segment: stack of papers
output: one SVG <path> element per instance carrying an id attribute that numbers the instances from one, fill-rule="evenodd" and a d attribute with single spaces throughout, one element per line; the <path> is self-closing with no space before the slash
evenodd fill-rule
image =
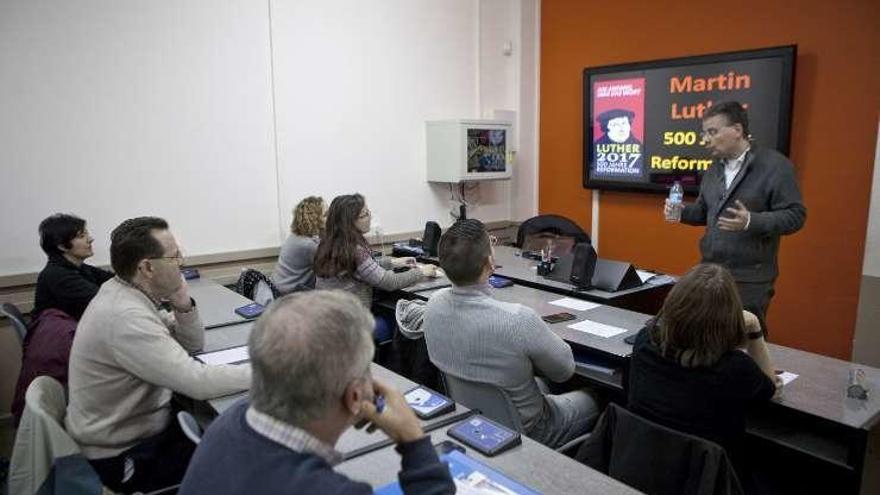
<path id="1" fill-rule="evenodd" d="M 619 334 L 627 332 L 627 330 L 622 328 L 612 326 L 588 320 L 585 320 L 578 323 L 567 326 L 569 328 L 605 338 L 612 337 Z"/>
<path id="2" fill-rule="evenodd" d="M 562 298 L 554 301 L 550 301 L 549 304 L 567 308 L 578 311 L 585 311 L 602 306 L 599 304 L 583 300 L 571 298 Z"/>
<path id="3" fill-rule="evenodd" d="M 231 364 L 236 364 L 249 361 L 248 345 L 237 347 L 221 350 L 195 355 L 196 358 L 206 364 L 212 365 Z"/>
<path id="4" fill-rule="evenodd" d="M 778 370 L 777 375 L 782 382 L 783 386 L 791 382 L 800 375 L 789 372 Z"/>

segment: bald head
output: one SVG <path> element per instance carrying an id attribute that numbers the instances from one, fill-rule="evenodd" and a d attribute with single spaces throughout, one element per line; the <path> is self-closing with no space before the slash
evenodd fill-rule
<path id="1" fill-rule="evenodd" d="M 275 301 L 255 324 L 249 343 L 249 349 L 253 373 L 251 393 L 252 404 L 256 409 L 293 425 L 300 425 L 319 418 L 341 400 L 348 384 L 366 374 L 373 356 L 372 330 L 374 323 L 372 315 L 351 294 L 340 291 L 310 291 L 291 294 Z"/>

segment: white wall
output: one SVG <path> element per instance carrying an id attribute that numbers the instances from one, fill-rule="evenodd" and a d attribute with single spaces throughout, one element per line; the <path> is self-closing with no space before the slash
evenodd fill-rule
<path id="1" fill-rule="evenodd" d="M 94 264 L 106 263 L 109 231 L 124 218 L 145 214 L 167 217 L 189 256 L 277 246 L 287 231 L 291 207 L 306 194 L 332 195 L 356 191 L 363 192 L 386 233 L 419 230 L 429 218 L 450 224 L 448 188 L 425 183 L 424 120 L 482 116 L 498 109 L 513 111 L 518 121 L 519 157 L 530 155 L 513 181 L 482 184 L 471 215 L 488 221 L 528 216 L 535 211 L 536 39 L 520 39 L 537 29 L 523 24 L 522 12 L 535 12 L 534 0 L 390 0 L 206 1 L 147 2 L 131 0 L 4 0 L 0 9 L 0 159 L 5 177 L 0 202 L 4 240 L 0 245 L 0 275 L 38 271 L 45 260 L 37 245 L 36 226 L 42 218 L 56 211 L 71 211 L 87 219 L 96 239 Z M 515 46 L 512 56 L 502 55 L 500 48 L 506 40 Z M 520 89 L 520 80 L 532 78 L 528 90 Z M 520 57 L 533 57 L 525 66 Z"/>
<path id="2" fill-rule="evenodd" d="M 878 126 L 878 133 L 876 147 L 871 197 L 865 249 L 863 269 L 863 274 L 869 276 L 880 277 L 880 126 Z"/>
<path id="3" fill-rule="evenodd" d="M 276 211 L 268 21 L 266 5 L 245 0 L 229 1 L 220 6 L 210 0 L 190 0 L 178 2 L 5 0 L 0 8 L 0 157 L 4 173 L 3 193 L 0 197 L 4 241 L 0 247 L 0 274 L 35 271 L 45 262 L 35 234 L 39 220 L 56 211 L 73 212 L 87 219 L 96 241 L 96 263 L 108 263 L 109 231 L 126 217 L 149 214 L 167 217 L 188 253 L 219 252 L 278 244 L 276 217 L 262 213 Z M 241 196 L 249 188 L 262 194 Z"/>

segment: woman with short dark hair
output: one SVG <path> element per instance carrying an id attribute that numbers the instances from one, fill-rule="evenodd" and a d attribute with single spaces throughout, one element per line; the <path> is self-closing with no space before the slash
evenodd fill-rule
<path id="1" fill-rule="evenodd" d="M 741 465 L 741 450 L 747 411 L 753 406 L 768 402 L 775 393 L 777 380 L 758 319 L 751 313 L 744 311 L 734 280 L 728 271 L 720 265 L 702 264 L 690 270 L 671 290 L 658 314 L 639 334 L 634 345 L 630 369 L 628 397 L 630 410 L 657 423 L 716 442 L 726 448 L 735 465 Z"/>
<path id="2" fill-rule="evenodd" d="M 87 229 L 85 220 L 73 215 L 58 213 L 45 219 L 39 224 L 40 245 L 48 257 L 48 262 L 39 275 L 37 281 L 33 314 L 35 319 L 43 309 L 54 308 L 62 311 L 75 319 L 79 320 L 89 303 L 98 291 L 100 285 L 113 277 L 113 273 L 84 263 L 87 258 L 93 256 L 92 244 L 94 240 Z"/>

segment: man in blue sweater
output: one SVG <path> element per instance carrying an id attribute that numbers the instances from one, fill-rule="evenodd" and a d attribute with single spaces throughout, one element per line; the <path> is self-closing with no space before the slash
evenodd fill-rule
<path id="1" fill-rule="evenodd" d="M 356 422 L 366 419 L 396 442 L 402 466 L 398 476 L 404 494 L 454 494 L 455 488 L 447 466 L 440 461 L 418 420 L 399 392 L 373 380 L 370 374 L 370 365 L 374 350 L 372 338 L 373 318 L 354 296 L 340 291 L 297 292 L 275 301 L 256 323 L 249 344 L 252 373 L 251 404 L 242 401 L 223 413 L 207 430 L 191 461 L 180 490 L 180 494 L 302 493 L 327 495 L 336 494 L 372 494 L 372 487 L 368 484 L 351 480 L 332 469 L 342 458 L 333 447 L 341 435 Z M 377 410 L 373 398 L 384 395 L 385 407 Z"/>

